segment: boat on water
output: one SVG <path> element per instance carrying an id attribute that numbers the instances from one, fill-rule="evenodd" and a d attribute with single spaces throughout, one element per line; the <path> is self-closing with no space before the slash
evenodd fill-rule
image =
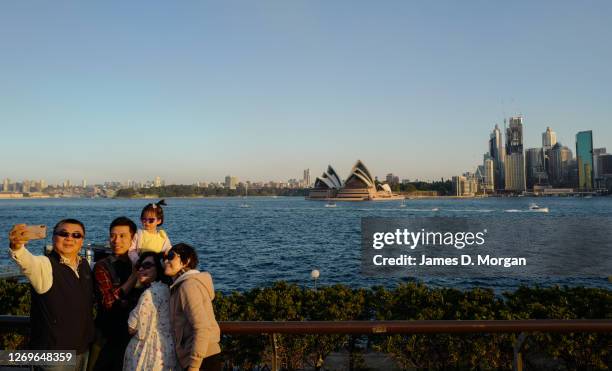
<path id="1" fill-rule="evenodd" d="M 549 212 L 549 208 L 545 207 L 541 207 L 534 203 L 531 203 L 529 206 L 529 211 L 534 212 L 542 212 L 547 213 Z"/>
<path id="2" fill-rule="evenodd" d="M 329 196 L 330 196 L 329 190 L 328 189 L 327 196 L 327 201 L 325 205 L 326 208 L 334 208 L 336 207 L 336 203 L 332 200 L 331 200 Z"/>
<path id="3" fill-rule="evenodd" d="M 243 202 L 240 204 L 240 208 L 248 208 L 251 206 L 247 203 L 248 189 L 248 185 L 245 185 L 245 194 L 243 198 Z"/>
<path id="4" fill-rule="evenodd" d="M 400 208 L 404 208 L 406 207 L 405 198 L 403 199 L 402 200 L 399 206 Z"/>

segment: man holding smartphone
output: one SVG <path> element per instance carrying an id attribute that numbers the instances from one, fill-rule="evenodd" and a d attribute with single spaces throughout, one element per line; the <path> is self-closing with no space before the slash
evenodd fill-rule
<path id="1" fill-rule="evenodd" d="M 89 348 L 94 336 L 93 311 L 93 282 L 91 270 L 86 260 L 81 258 L 79 254 L 85 235 L 84 224 L 75 219 L 64 219 L 56 224 L 53 230 L 53 251 L 47 256 L 35 256 L 26 249 L 26 244 L 32 237 L 28 232 L 29 228 L 24 224 L 15 225 L 9 233 L 11 256 L 31 284 L 31 308 L 30 312 L 31 324 L 31 348 L 39 350 L 76 350 L 76 366 L 48 366 L 52 369 L 86 370 Z M 47 369 L 43 365 L 41 369 Z"/>

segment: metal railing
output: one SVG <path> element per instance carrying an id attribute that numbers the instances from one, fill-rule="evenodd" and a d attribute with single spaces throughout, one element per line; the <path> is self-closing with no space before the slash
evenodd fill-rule
<path id="1" fill-rule="evenodd" d="M 339 334 L 360 335 L 429 334 L 504 333 L 519 333 L 513 348 L 514 354 L 513 370 L 523 370 L 522 347 L 528 333 L 535 332 L 570 333 L 580 332 L 595 333 L 612 333 L 612 319 L 586 319 L 584 320 L 418 320 L 396 321 L 246 321 L 223 321 L 219 322 L 222 334 L 243 335 L 266 334 L 270 335 L 273 351 L 272 370 L 278 370 L 277 343 L 276 334 Z M 30 324 L 29 317 L 0 315 L 0 331 L 24 331 L 29 329 Z"/>

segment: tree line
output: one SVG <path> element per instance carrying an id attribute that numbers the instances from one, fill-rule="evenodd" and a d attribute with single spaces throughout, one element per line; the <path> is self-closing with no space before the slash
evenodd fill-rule
<path id="1" fill-rule="evenodd" d="M 239 188 L 233 189 L 218 187 L 200 187 L 193 185 L 168 185 L 168 186 L 144 188 L 137 189 L 131 188 L 125 188 L 121 189 L 116 193 L 115 197 L 122 198 L 149 197 L 163 198 L 172 197 L 215 197 L 252 196 L 300 196 L 304 197 L 307 193 L 307 189 L 271 188 L 267 187 L 263 188 L 248 188 L 248 194 L 244 188 Z"/>
<path id="2" fill-rule="evenodd" d="M 251 196 L 298 196 L 303 197 L 308 195 L 309 188 L 273 188 L 269 187 L 257 188 L 249 188 L 248 191 L 243 187 L 238 187 L 234 189 L 219 187 L 200 187 L 193 185 L 166 185 L 168 186 L 141 188 L 137 189 L 131 188 L 123 188 L 117 191 L 115 197 L 122 198 L 149 197 L 165 198 L 166 197 L 223 197 L 242 196 L 246 195 Z M 429 182 L 418 181 L 407 183 L 390 185 L 394 192 L 410 193 L 418 191 L 437 191 L 439 195 L 452 195 L 452 183 L 450 180 Z"/>

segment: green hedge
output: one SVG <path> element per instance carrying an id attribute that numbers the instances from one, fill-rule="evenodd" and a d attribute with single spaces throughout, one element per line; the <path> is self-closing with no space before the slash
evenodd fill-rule
<path id="1" fill-rule="evenodd" d="M 290 321 L 313 320 L 331 321 L 354 320 L 460 320 L 527 319 L 612 319 L 612 290 L 578 287 L 520 287 L 515 291 L 496 296 L 492 290 L 479 288 L 464 291 L 446 288 L 434 288 L 416 283 L 403 284 L 393 289 L 378 287 L 367 289 L 353 289 L 343 285 L 324 287 L 314 290 L 279 281 L 268 287 L 227 294 L 218 293 L 214 303 L 218 321 Z M 279 357 L 284 369 L 296 369 L 309 366 L 317 368 L 329 353 L 344 348 L 348 348 L 357 368 L 361 359 L 359 343 L 389 354 L 404 368 L 421 368 L 442 369 L 451 367 L 458 368 L 510 369 L 512 365 L 512 345 L 518 334 L 475 334 L 457 335 L 438 334 L 434 335 L 375 335 L 359 337 L 344 335 L 277 335 Z M 570 369 L 604 369 L 608 367 L 612 341 L 611 334 L 559 334 L 538 333 L 529 335 L 525 348 L 527 363 L 543 359 L 550 365 Z M 247 367 L 269 361 L 271 354 L 270 337 L 265 335 L 247 336 L 223 336 L 221 347 L 234 364 Z M 0 314 L 26 315 L 29 308 L 28 286 L 8 281 L 0 281 Z M 13 334 L 2 334 L 2 348 L 13 348 L 19 345 L 20 336 Z"/>
<path id="2" fill-rule="evenodd" d="M 28 315 L 30 307 L 30 292 L 29 285 L 24 284 L 20 284 L 13 280 L 0 279 L 0 314 L 7 315 Z M 0 345 L 2 349 L 16 349 L 23 348 L 26 344 L 26 339 L 23 335 L 16 333 L 0 333 Z"/>

